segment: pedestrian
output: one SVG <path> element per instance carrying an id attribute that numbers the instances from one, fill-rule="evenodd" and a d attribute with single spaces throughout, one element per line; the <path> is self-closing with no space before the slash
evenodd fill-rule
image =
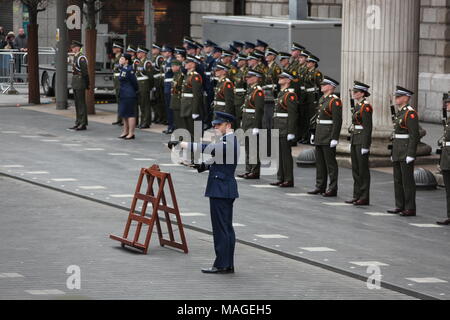
<path id="1" fill-rule="evenodd" d="M 316 127 L 315 131 L 311 133 L 311 144 L 315 144 L 316 164 L 316 190 L 307 193 L 314 195 L 322 194 L 325 197 L 336 197 L 338 189 L 338 166 L 336 158 L 336 148 L 339 143 L 339 139 L 342 126 L 342 103 L 338 96 L 334 94 L 335 90 L 339 86 L 339 82 L 329 77 L 325 77 L 321 85 L 321 90 L 324 95 L 320 99 L 318 109 L 316 115 Z M 327 191 L 327 181 L 328 175 L 330 183 Z"/>
<path id="2" fill-rule="evenodd" d="M 292 145 L 296 139 L 298 111 L 298 99 L 294 91 L 291 87 L 292 82 L 294 79 L 294 75 L 287 70 L 283 70 L 281 74 L 277 77 L 279 78 L 278 82 L 280 86 L 280 92 L 275 100 L 275 104 L 273 116 L 273 129 L 279 130 L 279 156 L 278 163 L 277 182 L 271 183 L 272 186 L 278 186 L 282 188 L 294 188 L 294 173 L 292 151 Z"/>
<path id="3" fill-rule="evenodd" d="M 15 36 L 14 43 L 14 48 L 19 50 L 23 52 L 27 52 L 27 37 L 23 28 L 21 28 L 18 30 L 18 34 L 16 38 Z"/>
<path id="4" fill-rule="evenodd" d="M 442 221 L 437 222 L 438 225 L 450 225 L 450 134 L 449 121 L 446 115 L 445 117 L 445 129 L 444 138 L 441 146 L 442 150 L 440 162 L 440 166 L 442 173 L 446 191 L 447 215 L 447 219 Z M 450 97 L 447 97 L 444 101 L 445 115 L 450 111 Z"/>
<path id="5" fill-rule="evenodd" d="M 116 99 L 118 106 L 119 104 L 119 96 L 120 84 L 119 80 L 120 70 L 120 66 L 119 61 L 123 53 L 124 48 L 123 44 L 117 41 L 113 43 L 112 49 L 114 56 L 111 61 L 112 70 L 113 72 L 113 80 Z M 122 119 L 120 118 L 118 114 L 119 113 L 117 110 L 117 120 L 111 124 L 114 125 L 123 125 Z"/>
<path id="6" fill-rule="evenodd" d="M 15 36 L 14 32 L 10 31 L 7 35 L 5 39 L 4 46 L 3 50 L 4 49 L 11 50 L 15 49 L 14 43 L 15 37 Z"/>
<path id="7" fill-rule="evenodd" d="M 418 115 L 414 108 L 409 103 L 411 98 L 414 93 L 408 89 L 398 86 L 395 92 L 395 103 L 398 108 L 395 119 L 394 125 L 392 154 L 391 158 L 393 165 L 395 199 L 396 209 L 388 210 L 387 213 L 396 214 L 406 217 L 416 216 L 416 186 L 414 178 L 414 168 L 418 143 L 420 142 L 419 123 Z"/>
<path id="8" fill-rule="evenodd" d="M 0 49 L 3 49 L 5 45 L 6 36 L 6 32 L 4 30 L 3 26 L 0 26 Z"/>
<path id="9" fill-rule="evenodd" d="M 76 122 L 74 127 L 69 129 L 79 131 L 87 130 L 88 121 L 86 100 L 85 98 L 86 90 L 89 90 L 90 83 L 89 79 L 88 70 L 88 62 L 86 56 L 82 52 L 83 44 L 79 42 L 74 40 L 71 45 L 71 49 L 74 54 L 72 66 L 72 70 L 73 74 L 72 79 L 72 88 L 74 93 L 74 97 L 76 112 Z"/>
<path id="10" fill-rule="evenodd" d="M 210 198 L 210 210 L 216 258 L 211 268 L 202 269 L 202 273 L 215 274 L 227 274 L 234 273 L 235 232 L 233 226 L 233 207 L 235 199 L 239 197 L 237 183 L 235 177 L 235 172 L 239 156 L 239 144 L 237 139 L 233 132 L 232 125 L 236 119 L 233 115 L 221 112 L 214 112 L 215 119 L 212 123 L 216 133 L 221 138 L 218 142 L 212 145 L 174 141 L 169 143 L 169 148 L 179 144 L 183 149 L 192 151 L 199 150 L 203 151 L 208 150 L 212 157 L 207 163 L 196 164 L 192 166 L 197 169 L 199 173 L 209 170 L 209 173 L 205 196 Z"/>
<path id="11" fill-rule="evenodd" d="M 372 139 L 372 117 L 373 111 L 372 107 L 366 98 L 370 96 L 369 86 L 356 80 L 353 87 L 352 98 L 357 102 L 353 111 L 352 118 L 352 125 L 350 129 L 351 135 L 350 139 L 351 147 L 351 154 L 352 172 L 354 183 L 352 200 L 346 201 L 346 203 L 361 206 L 366 206 L 370 204 L 370 183 L 369 156 Z"/>
<path id="12" fill-rule="evenodd" d="M 244 174 L 238 175 L 238 177 L 250 180 L 260 179 L 260 169 L 261 165 L 259 155 L 259 130 L 263 128 L 264 108 L 264 104 L 265 98 L 263 89 L 260 85 L 260 81 L 263 77 L 263 74 L 255 70 L 251 69 L 246 73 L 246 80 L 248 88 L 242 108 L 242 129 L 246 132 L 251 129 L 251 134 L 245 136 L 245 153 L 246 169 Z M 251 146 L 256 142 L 256 148 Z"/>
<path id="13" fill-rule="evenodd" d="M 130 54 L 126 53 L 120 58 L 119 62 L 121 66 L 119 80 L 120 84 L 119 101 L 119 115 L 123 120 L 124 124 L 122 133 L 119 138 L 126 140 L 130 140 L 135 139 L 136 118 L 137 118 L 136 108 L 138 101 L 138 94 L 139 88 L 134 69 L 132 57 Z"/>

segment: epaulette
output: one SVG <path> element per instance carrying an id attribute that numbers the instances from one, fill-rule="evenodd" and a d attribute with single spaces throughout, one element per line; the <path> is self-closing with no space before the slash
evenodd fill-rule
<path id="1" fill-rule="evenodd" d="M 330 96 L 336 99 L 340 99 L 339 98 L 337 95 L 333 94 Z"/>
<path id="2" fill-rule="evenodd" d="M 413 107 L 409 106 L 406 108 L 410 111 L 415 111 L 415 109 Z"/>
<path id="3" fill-rule="evenodd" d="M 291 93 L 295 93 L 295 89 L 293 88 L 288 88 L 287 91 Z"/>
<path id="4" fill-rule="evenodd" d="M 259 90 L 263 90 L 261 86 L 257 85 L 259 86 L 256 86 L 256 89 Z"/>

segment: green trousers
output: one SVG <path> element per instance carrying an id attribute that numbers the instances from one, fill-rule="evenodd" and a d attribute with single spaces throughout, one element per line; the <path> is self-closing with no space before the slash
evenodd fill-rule
<path id="1" fill-rule="evenodd" d="M 148 85 L 143 85 L 139 84 L 140 93 L 139 96 L 139 106 L 141 114 L 140 122 L 141 126 L 150 126 L 151 124 L 151 110 L 150 101 L 149 90 Z"/>
<path id="2" fill-rule="evenodd" d="M 450 220 L 450 171 L 446 170 L 444 171 L 442 171 L 444 182 L 446 190 L 446 194 L 447 212 L 447 216 Z"/>
<path id="3" fill-rule="evenodd" d="M 327 180 L 329 176 L 330 181 L 329 185 L 328 190 L 333 191 L 338 191 L 338 166 L 336 158 L 336 148 L 332 148 L 328 145 L 320 145 L 316 147 L 315 151 L 316 157 L 316 188 L 323 191 L 326 191 L 327 185 Z"/>
<path id="4" fill-rule="evenodd" d="M 406 161 L 394 161 L 393 166 L 394 184 L 396 208 L 404 210 L 416 210 L 416 187 L 414 177 L 414 162 L 407 164 Z"/>
<path id="5" fill-rule="evenodd" d="M 250 173 L 259 176 L 260 174 L 260 170 L 261 166 L 259 154 L 259 137 L 258 135 L 256 139 L 250 139 L 249 137 L 245 137 L 245 153 L 246 169 L 246 173 Z M 251 149 L 250 147 L 250 141 L 257 144 L 256 151 L 257 153 L 255 158 L 254 154 L 251 158 L 250 156 L 250 150 L 254 151 L 255 149 L 253 145 Z"/>
<path id="6" fill-rule="evenodd" d="M 293 162 L 291 142 L 287 141 L 287 137 L 283 136 L 279 138 L 279 160 L 277 177 L 279 182 L 294 182 L 293 166 Z"/>
<path id="7" fill-rule="evenodd" d="M 87 108 L 85 94 L 85 89 L 75 89 L 73 90 L 74 94 L 74 98 L 76 111 L 76 125 L 79 126 L 88 126 Z"/>
<path id="8" fill-rule="evenodd" d="M 369 167 L 369 154 L 362 155 L 361 153 L 362 145 L 351 145 L 351 151 L 352 173 L 354 182 L 353 195 L 353 199 L 370 201 L 370 181 L 371 179 Z"/>

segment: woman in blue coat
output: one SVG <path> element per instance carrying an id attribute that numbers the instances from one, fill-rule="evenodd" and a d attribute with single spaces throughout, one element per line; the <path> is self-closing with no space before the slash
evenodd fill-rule
<path id="1" fill-rule="evenodd" d="M 122 136 L 118 137 L 127 140 L 135 139 L 136 116 L 136 108 L 138 97 L 138 91 L 139 89 L 133 66 L 132 59 L 130 54 L 124 53 L 118 62 L 121 65 L 119 79 L 120 86 L 119 95 L 119 115 L 124 121 Z"/>

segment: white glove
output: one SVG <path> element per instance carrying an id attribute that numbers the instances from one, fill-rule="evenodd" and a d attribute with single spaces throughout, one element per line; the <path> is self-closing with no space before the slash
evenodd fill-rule
<path id="1" fill-rule="evenodd" d="M 258 135 L 259 133 L 259 129 L 257 128 L 253 128 L 252 133 L 254 135 Z"/>
<path id="2" fill-rule="evenodd" d="M 295 135 L 293 134 L 288 134 L 287 139 L 289 141 L 291 141 L 295 139 Z"/>
<path id="3" fill-rule="evenodd" d="M 368 154 L 370 150 L 368 149 L 366 149 L 362 148 L 361 151 L 362 156 L 363 155 Z"/>
<path id="4" fill-rule="evenodd" d="M 192 119 L 197 120 L 195 119 L 199 118 L 200 115 L 198 114 L 192 114 Z"/>
<path id="5" fill-rule="evenodd" d="M 415 158 L 407 156 L 406 159 L 406 163 L 409 164 L 413 162 L 414 160 L 415 162 Z"/>
<path id="6" fill-rule="evenodd" d="M 391 162 L 394 162 L 393 159 L 392 155 L 390 158 Z"/>
<path id="7" fill-rule="evenodd" d="M 311 145 L 314 145 L 314 140 L 315 136 L 313 135 L 311 135 L 310 140 Z"/>
<path id="8" fill-rule="evenodd" d="M 334 148 L 338 145 L 338 141 L 336 140 L 332 140 L 330 144 L 330 147 L 333 148 Z"/>

